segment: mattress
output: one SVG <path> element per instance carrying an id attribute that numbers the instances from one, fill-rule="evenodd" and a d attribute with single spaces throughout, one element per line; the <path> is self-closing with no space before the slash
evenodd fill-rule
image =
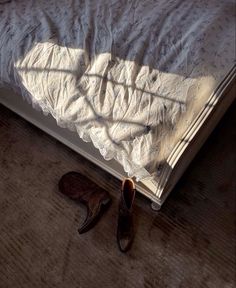
<path id="1" fill-rule="evenodd" d="M 232 81 L 235 53 L 235 32 L 234 1 L 201 0 L 193 1 L 172 0 L 158 1 L 147 0 L 143 1 L 118 1 L 98 0 L 82 1 L 56 0 L 38 1 L 23 0 L 0 2 L 0 86 L 15 88 L 35 108 L 52 115 L 60 126 L 77 132 L 78 136 L 85 141 L 92 142 L 106 160 L 113 159 L 119 162 L 130 177 L 135 176 L 137 180 L 147 179 L 151 176 L 158 181 L 159 175 L 164 173 L 165 165 L 174 149 L 203 109 L 225 80 Z"/>

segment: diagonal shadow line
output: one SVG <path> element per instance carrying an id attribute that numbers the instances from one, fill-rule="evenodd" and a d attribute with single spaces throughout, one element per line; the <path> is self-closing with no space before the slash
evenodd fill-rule
<path id="1" fill-rule="evenodd" d="M 168 97 L 159 95 L 155 93 L 148 91 L 145 90 L 134 85 L 130 85 L 118 82 L 110 79 L 105 79 L 109 82 L 114 83 L 112 84 L 123 86 L 127 88 L 131 88 L 141 92 L 143 93 L 147 93 L 151 95 L 152 96 L 161 98 L 166 100 L 169 101 L 177 103 L 181 105 L 182 105 L 186 104 L 182 101 L 178 100 Z M 104 78 L 105 77 L 95 74 L 90 74 L 84 73 L 85 76 L 92 77 Z"/>
<path id="2" fill-rule="evenodd" d="M 133 141 L 133 139 L 141 135 L 141 133 L 144 134 L 148 133 L 150 130 L 154 128 L 154 126 L 152 125 L 146 125 L 142 123 L 134 121 L 128 121 L 121 119 L 119 119 L 115 120 L 104 116 L 97 113 L 93 106 L 87 97 L 87 95 L 81 91 L 80 92 L 80 93 L 84 98 L 88 105 L 92 111 L 95 117 L 96 118 L 91 118 L 84 120 L 80 121 L 76 121 L 65 119 L 65 120 L 71 122 L 67 124 L 75 124 L 82 125 L 90 122 L 91 121 L 96 121 L 101 124 L 102 123 L 105 128 L 106 134 L 108 139 L 114 144 L 118 146 L 120 146 L 120 142 L 119 141 Z M 140 126 L 143 128 L 143 132 L 139 131 L 135 134 L 135 133 L 131 136 L 129 140 L 125 139 L 115 140 L 112 136 L 109 130 L 109 128 L 107 122 L 113 122 L 119 124 L 119 123 L 123 123 Z M 23 68 L 23 69 L 27 71 L 31 69 L 27 69 Z M 35 71 L 37 71 L 37 68 L 34 68 Z M 49 69 L 44 69 L 47 70 L 51 70 Z M 114 131 L 112 131 L 113 133 L 114 135 Z M 26 86 L 25 89 L 27 90 Z M 127 138 L 127 137 L 128 136 L 124 137 Z M 113 105 L 114 107 L 114 102 Z"/>
<path id="3" fill-rule="evenodd" d="M 81 121 L 69 121 L 74 124 L 77 123 L 78 125 L 82 125 L 87 123 L 90 121 L 97 121 L 98 123 L 102 123 L 105 129 L 107 137 L 112 143 L 117 145 L 120 146 L 120 142 L 114 139 L 109 130 L 108 123 L 106 122 L 113 122 L 118 124 L 120 123 L 124 123 L 128 124 L 141 126 L 144 130 L 141 134 L 148 133 L 151 129 L 155 128 L 154 126 L 150 125 L 144 125 L 143 123 L 132 121 L 126 121 L 122 119 L 120 119 L 116 120 L 105 117 L 96 112 L 96 111 L 91 103 L 87 97 L 87 95 L 81 91 L 80 90 L 80 94 L 82 95 L 95 116 L 95 118 L 92 118 Z M 38 68 L 25 68 L 17 67 L 18 72 L 19 71 L 29 71 L 44 72 L 46 71 L 61 72 L 73 74 L 77 76 L 77 72 L 72 70 L 63 69 L 59 69 L 51 68 L 53 69 L 45 68 L 46 69 Z M 109 81 L 117 85 L 125 86 L 125 87 L 134 89 L 134 86 L 130 85 L 128 85 L 115 81 L 111 80 L 106 77 L 95 74 L 93 74 L 83 73 L 88 77 L 98 77 L 107 81 Z M 176 102 L 180 104 L 184 104 L 184 102 L 173 99 L 155 94 L 156 93 L 149 92 L 139 88 L 135 87 L 135 89 L 144 93 L 148 93 L 155 97 L 159 97 L 169 101 Z M 133 141 L 133 139 L 140 136 L 142 131 L 138 131 L 137 133 L 131 136 L 129 140 L 125 139 L 119 140 L 122 141 Z M 114 135 L 114 131 L 112 131 L 113 133 Z"/>
<path id="4" fill-rule="evenodd" d="M 114 120 L 110 118 L 100 115 L 97 114 L 94 109 L 94 111 L 95 117 L 87 118 L 89 119 L 83 120 L 73 121 L 73 123 L 80 124 L 86 124 L 92 121 L 95 121 L 100 122 L 101 120 L 101 119 L 107 122 L 114 123 L 122 123 L 120 122 L 127 124 L 131 124 L 143 127 L 144 128 L 148 127 L 147 126 L 139 122 L 133 121 L 127 121 L 122 119 L 118 119 Z M 88 104 L 91 105 L 87 99 L 84 100 L 88 101 Z M 151 127 L 151 125 L 148 126 Z"/>
<path id="5" fill-rule="evenodd" d="M 178 100 L 168 97 L 159 95 L 155 93 L 148 91 L 145 90 L 141 88 L 139 88 L 135 86 L 122 83 L 110 79 L 106 79 L 107 81 L 112 83 L 115 85 L 124 86 L 122 87 L 130 88 L 134 89 L 143 93 L 146 93 L 152 96 L 157 97 L 158 97 L 167 101 L 174 102 L 172 103 L 177 103 L 181 105 L 185 105 L 186 103 L 182 101 Z M 53 72 L 61 72 L 75 75 L 76 76 L 78 75 L 78 71 L 69 70 L 65 69 L 61 69 L 49 68 L 51 69 L 45 68 L 25 68 L 17 67 L 15 68 L 19 71 L 31 71 L 42 72 L 42 73 L 46 71 Z M 103 76 L 96 74 L 91 74 L 85 73 L 82 75 L 89 77 L 95 77 L 103 79 L 105 79 L 104 76 Z"/>

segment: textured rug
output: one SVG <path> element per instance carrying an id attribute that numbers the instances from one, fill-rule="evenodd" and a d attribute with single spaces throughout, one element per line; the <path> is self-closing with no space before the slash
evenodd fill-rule
<path id="1" fill-rule="evenodd" d="M 234 103 L 193 162 L 158 214 L 152 211 L 148 200 L 140 196 L 137 197 L 134 208 L 136 235 L 132 250 L 126 254 L 122 254 L 117 248 L 116 239 L 116 227 L 120 182 L 52 138 L 39 130 L 2 106 L 0 106 L 0 288 L 77 287 L 86 288 L 105 287 L 184 288 L 194 287 L 228 288 L 235 287 L 236 248 L 235 237 L 236 210 L 235 205 L 236 177 L 236 103 Z M 72 169 L 85 174 L 98 184 L 110 192 L 113 199 L 113 204 L 94 229 L 83 235 L 78 234 L 77 229 L 86 214 L 84 208 L 64 197 L 58 191 L 57 185 L 59 177 Z"/>

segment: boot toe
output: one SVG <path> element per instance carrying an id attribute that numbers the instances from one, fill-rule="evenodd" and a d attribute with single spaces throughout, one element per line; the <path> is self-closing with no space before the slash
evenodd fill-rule
<path id="1" fill-rule="evenodd" d="M 129 237 L 125 237 L 120 239 L 119 240 L 119 246 L 121 251 L 124 252 L 128 251 L 131 245 L 131 239 Z"/>

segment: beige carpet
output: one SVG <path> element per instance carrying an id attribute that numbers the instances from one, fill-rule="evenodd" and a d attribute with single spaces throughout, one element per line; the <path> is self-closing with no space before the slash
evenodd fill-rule
<path id="1" fill-rule="evenodd" d="M 137 198 L 134 211 L 135 217 L 136 237 L 131 251 L 126 254 L 119 253 L 116 242 L 117 209 L 120 183 L 118 181 L 5 108 L 0 105 L 0 288 L 8 288 L 81 287 L 85 288 L 102 287 L 128 287 L 193 288 L 197 287 L 226 288 L 235 287 L 236 248 L 235 239 L 235 228 L 236 218 L 235 209 L 236 173 L 236 103 L 234 103 L 168 199 L 160 212 L 156 213 L 151 210 L 149 201 L 140 196 Z M 85 214 L 84 208 L 58 194 L 57 183 L 60 176 L 71 170 L 77 170 L 85 174 L 111 192 L 114 203 L 95 228 L 86 234 L 78 235 L 77 229 Z"/>

